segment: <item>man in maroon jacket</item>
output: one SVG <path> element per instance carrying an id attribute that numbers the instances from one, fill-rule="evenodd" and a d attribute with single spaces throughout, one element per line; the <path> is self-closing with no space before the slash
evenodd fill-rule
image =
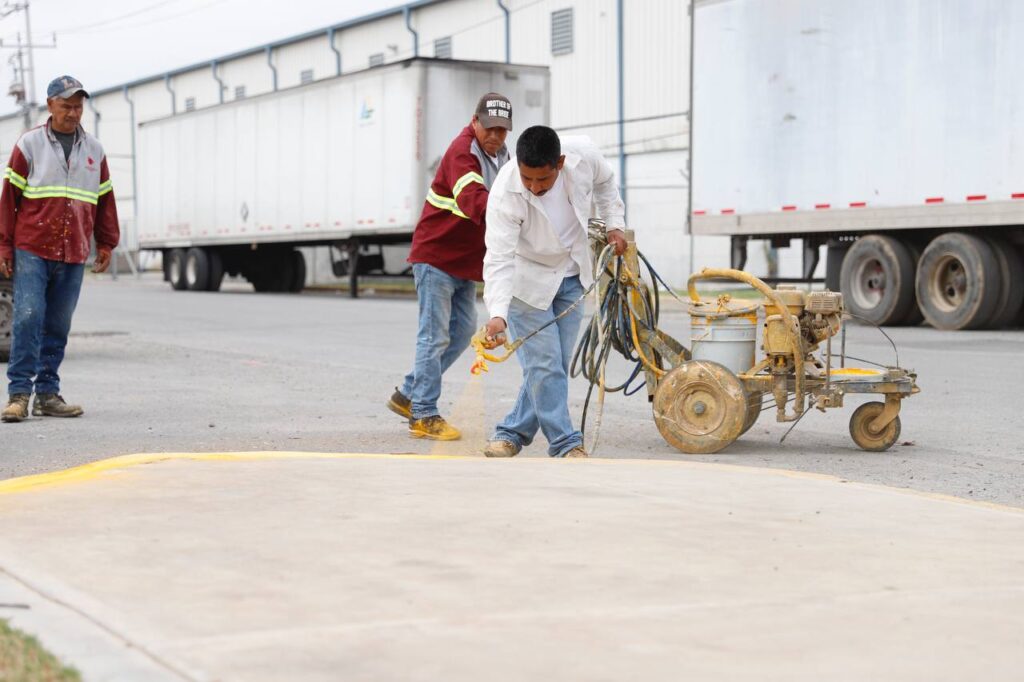
<path id="1" fill-rule="evenodd" d="M 457 440 L 461 434 L 440 416 L 437 405 L 441 390 L 442 375 L 467 347 L 476 328 L 476 282 L 482 281 L 482 265 L 485 252 L 484 235 L 488 190 L 502 165 L 510 158 L 504 139 L 512 128 L 511 105 L 507 98 L 497 93 L 488 93 L 481 98 L 470 123 L 453 141 L 442 159 L 428 193 L 420 219 L 415 229 L 409 260 L 412 264 L 419 303 L 419 321 L 414 367 L 387 403 L 389 409 L 408 420 L 410 436 L 438 440 Z"/>
<path id="2" fill-rule="evenodd" d="M 81 407 L 66 404 L 60 394 L 58 370 L 64 356 L 73 313 L 78 299 L 91 240 L 95 236 L 97 252 L 93 272 L 106 271 L 119 240 L 118 217 L 106 158 L 101 144 L 80 126 L 84 99 L 90 97 L 78 80 L 64 75 L 48 84 L 47 105 L 51 116 L 46 123 L 25 133 L 17 142 L 6 168 L 0 198 L 0 277 L 14 276 L 14 313 L 13 336 L 7 372 L 9 401 L 0 418 L 5 422 L 19 422 L 27 418 L 30 395 L 35 392 L 32 416 L 76 417 L 84 413 Z"/>

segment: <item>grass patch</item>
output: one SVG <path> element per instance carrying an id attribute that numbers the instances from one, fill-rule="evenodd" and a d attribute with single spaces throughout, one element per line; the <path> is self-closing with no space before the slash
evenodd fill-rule
<path id="1" fill-rule="evenodd" d="M 43 648 L 35 638 L 10 627 L 7 621 L 0 619 L 0 682 L 81 682 L 80 674 L 73 668 L 62 664 L 51 654 Z"/>

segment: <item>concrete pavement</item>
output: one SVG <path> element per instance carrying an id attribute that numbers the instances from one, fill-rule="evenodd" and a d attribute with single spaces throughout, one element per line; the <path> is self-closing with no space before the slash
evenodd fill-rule
<path id="1" fill-rule="evenodd" d="M 707 463 L 622 459 L 572 461 L 529 458 L 497 462 L 474 457 L 286 453 L 158 455 L 108 461 L 82 469 L 0 482 L 0 601 L 19 600 L 24 607 L 0 610 L 83 671 L 86 679 L 289 680 L 584 680 L 659 679 L 911 680 L 1018 679 L 1024 660 L 1024 511 L 854 482 L 825 476 Z"/>

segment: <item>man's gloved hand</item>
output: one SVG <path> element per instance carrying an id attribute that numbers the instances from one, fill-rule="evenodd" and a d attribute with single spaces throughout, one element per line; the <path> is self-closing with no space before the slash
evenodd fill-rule
<path id="1" fill-rule="evenodd" d="M 92 271 L 95 273 L 102 273 L 106 271 L 110 265 L 112 253 L 110 249 L 103 248 L 99 248 L 93 265 Z"/>
<path id="2" fill-rule="evenodd" d="M 620 256 L 624 254 L 627 247 L 627 243 L 624 232 L 619 229 L 612 229 L 607 231 L 606 235 L 607 243 L 613 246 L 616 256 Z"/>
<path id="3" fill-rule="evenodd" d="M 494 317 L 489 320 L 485 326 L 486 335 L 483 344 L 486 348 L 490 350 L 502 345 L 506 342 L 506 338 L 505 331 L 507 327 L 505 320 L 499 317 Z"/>
<path id="4" fill-rule="evenodd" d="M 5 258 L 0 258 L 0 277 L 7 278 L 13 278 L 14 268 L 14 264 L 13 259 Z"/>

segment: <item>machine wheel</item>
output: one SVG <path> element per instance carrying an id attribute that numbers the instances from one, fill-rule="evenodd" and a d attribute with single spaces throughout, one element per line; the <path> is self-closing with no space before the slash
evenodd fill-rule
<path id="1" fill-rule="evenodd" d="M 208 286 L 210 275 L 210 267 L 208 255 L 206 251 L 197 247 L 192 247 L 186 252 L 185 261 L 185 276 L 186 286 L 189 291 L 206 291 Z"/>
<path id="2" fill-rule="evenodd" d="M 684 363 L 667 373 L 661 380 L 655 393 L 653 404 L 654 418 L 660 433 L 668 443 L 687 454 L 710 454 L 721 450 L 737 439 L 742 431 L 747 412 L 745 390 L 739 379 L 723 365 L 709 361 L 694 360 Z"/>
<path id="3" fill-rule="evenodd" d="M 841 287 L 848 310 L 857 316 L 878 325 L 889 325 L 902 323 L 911 313 L 914 302 L 914 263 L 910 252 L 905 245 L 898 240 L 885 235 L 868 235 L 857 240 L 850 248 L 843 261 L 840 277 Z"/>
<path id="4" fill-rule="evenodd" d="M 869 425 L 884 409 L 885 403 L 876 401 L 866 403 L 858 407 L 851 416 L 849 427 L 851 437 L 860 448 L 867 451 L 879 452 L 887 450 L 898 440 L 901 430 L 901 419 L 897 416 L 879 433 L 872 432 Z"/>
<path id="5" fill-rule="evenodd" d="M 999 267 L 1000 291 L 996 309 L 987 326 L 991 328 L 1001 328 L 1015 323 L 1024 303 L 1024 260 L 1015 245 L 1005 240 L 994 238 L 985 239 L 993 252 Z"/>
<path id="6" fill-rule="evenodd" d="M 9 280 L 0 280 L 0 362 L 8 362 L 10 350 L 13 335 L 14 308 L 13 295 L 13 283 Z"/>
<path id="7" fill-rule="evenodd" d="M 291 280 L 289 284 L 288 291 L 292 293 L 299 293 L 305 288 L 306 274 L 306 268 L 305 259 L 301 251 L 296 250 L 289 253 L 289 258 L 291 259 L 293 271 Z"/>
<path id="8" fill-rule="evenodd" d="M 740 432 L 740 436 L 746 433 L 755 424 L 759 417 L 763 406 L 764 394 L 757 392 L 747 392 L 746 397 L 744 421 Z"/>
<path id="9" fill-rule="evenodd" d="M 224 269 L 223 260 L 220 254 L 217 250 L 211 249 L 207 251 L 209 263 L 209 275 L 206 290 L 213 292 L 219 291 L 224 277 Z"/>
<path id="10" fill-rule="evenodd" d="M 986 325 L 992 317 L 1000 298 L 999 265 L 991 247 L 980 237 L 963 233 L 947 233 L 935 238 L 924 251 L 918 265 L 916 286 L 917 300 L 926 319 L 933 327 L 945 330 L 971 329 Z"/>
<path id="11" fill-rule="evenodd" d="M 186 266 L 186 254 L 184 249 L 174 249 L 169 252 L 168 257 L 169 261 L 168 268 L 168 273 L 169 281 L 173 289 L 179 291 L 187 289 L 187 283 L 185 274 Z"/>

